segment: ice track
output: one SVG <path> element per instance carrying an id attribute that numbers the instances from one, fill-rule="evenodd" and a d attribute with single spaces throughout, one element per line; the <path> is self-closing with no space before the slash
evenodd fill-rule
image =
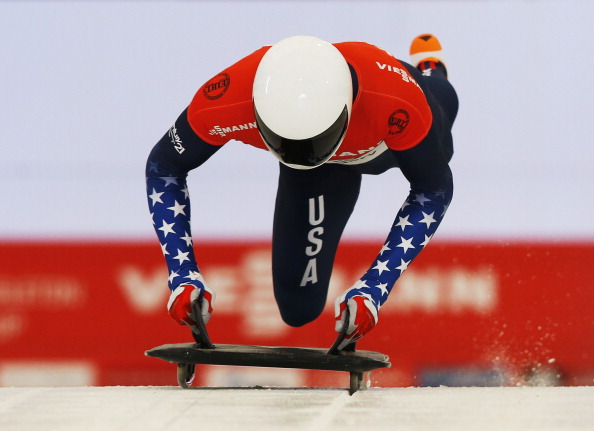
<path id="1" fill-rule="evenodd" d="M 352 397 L 343 389 L 212 389 L 196 388 L 185 390 L 174 387 L 74 387 L 70 388 L 0 388 L 0 429 L 4 431 L 53 430 L 188 430 L 192 429 L 249 430 L 267 431 L 272 430 L 328 431 L 335 430 L 483 430 L 594 430 L 594 387 L 496 388 L 426 388 L 374 389 L 358 392 Z"/>

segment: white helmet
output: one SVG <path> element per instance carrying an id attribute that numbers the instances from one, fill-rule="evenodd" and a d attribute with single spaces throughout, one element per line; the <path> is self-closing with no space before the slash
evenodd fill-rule
<path id="1" fill-rule="evenodd" d="M 332 44 L 311 36 L 295 36 L 284 39 L 273 45 L 262 58 L 255 75 L 253 87 L 253 96 L 256 120 L 260 134 L 271 152 L 283 163 L 293 168 L 307 169 L 319 166 L 333 156 L 343 139 L 349 122 L 353 95 L 353 85 L 349 66 L 340 52 Z"/>

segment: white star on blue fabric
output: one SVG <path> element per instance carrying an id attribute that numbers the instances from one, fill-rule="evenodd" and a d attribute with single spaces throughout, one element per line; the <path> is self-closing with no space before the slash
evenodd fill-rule
<path id="1" fill-rule="evenodd" d="M 386 295 L 389 293 L 387 289 L 387 283 L 381 283 L 376 286 L 376 287 L 380 289 L 381 295 L 382 296 Z"/>
<path id="2" fill-rule="evenodd" d="M 182 205 L 177 202 L 177 200 L 174 201 L 174 206 L 169 207 L 166 209 L 172 210 L 174 214 L 174 218 L 177 216 L 181 214 L 185 216 L 186 214 L 184 210 L 184 208 L 188 205 Z"/>
<path id="3" fill-rule="evenodd" d="M 377 260 L 376 266 L 375 266 L 372 268 L 378 270 L 379 274 L 380 275 L 381 275 L 383 271 L 390 271 L 390 270 L 387 266 L 387 265 L 389 261 L 387 260 L 383 261 Z"/>
<path id="4" fill-rule="evenodd" d="M 189 257 L 188 259 L 189 252 L 182 252 L 181 250 L 177 249 L 178 254 L 172 258 L 178 260 L 180 265 L 185 261 L 190 261 Z"/>
<path id="5" fill-rule="evenodd" d="M 395 268 L 399 270 L 400 270 L 401 274 L 407 269 L 411 261 L 404 261 L 403 259 L 399 259 L 401 260 L 401 264 L 397 267 Z"/>
<path id="6" fill-rule="evenodd" d="M 157 202 L 159 203 L 163 203 L 162 199 L 161 201 L 161 197 L 164 193 L 163 192 L 157 193 L 155 189 L 153 188 L 152 194 L 148 196 L 152 201 L 152 205 L 154 206 Z"/>
<path id="7" fill-rule="evenodd" d="M 423 216 L 424 216 L 423 219 L 418 222 L 420 223 L 424 223 L 427 225 L 427 229 L 432 223 L 436 223 L 437 222 L 433 217 L 435 213 L 435 212 L 430 213 L 432 214 L 427 214 L 424 212 L 422 212 Z"/>
<path id="8" fill-rule="evenodd" d="M 179 274 L 175 271 L 171 271 L 171 272 L 168 279 L 169 283 L 171 283 L 172 282 L 174 278 L 179 277 Z"/>
<path id="9" fill-rule="evenodd" d="M 165 238 L 170 233 L 175 234 L 175 232 L 173 229 L 173 227 L 175 223 L 167 223 L 164 219 L 162 227 L 158 228 L 158 230 L 162 231 Z"/>
<path id="10" fill-rule="evenodd" d="M 399 247 L 403 249 L 403 253 L 406 253 L 409 249 L 413 249 L 416 247 L 412 244 L 413 238 L 413 237 L 406 239 L 403 237 L 401 237 L 401 243 L 396 246 Z"/>
<path id="11" fill-rule="evenodd" d="M 185 241 L 187 247 L 190 247 L 192 244 L 192 238 L 185 230 L 184 232 L 184 236 L 180 237 L 181 240 Z"/>
<path id="12" fill-rule="evenodd" d="M 409 215 L 408 215 L 404 217 L 398 217 L 399 219 L 398 223 L 395 224 L 395 226 L 401 227 L 403 231 L 404 231 L 407 226 L 413 226 L 413 224 L 408 221 L 409 217 Z"/>
<path id="13" fill-rule="evenodd" d="M 433 236 L 433 234 L 429 236 L 425 235 L 424 234 L 425 239 L 424 240 L 420 245 L 424 247 L 427 245 Z"/>

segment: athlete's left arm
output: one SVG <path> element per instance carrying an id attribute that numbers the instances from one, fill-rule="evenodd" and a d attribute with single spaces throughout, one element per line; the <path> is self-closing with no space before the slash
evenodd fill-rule
<path id="1" fill-rule="evenodd" d="M 410 183 L 410 193 L 398 212 L 384 244 L 371 266 L 354 286 L 337 299 L 335 307 L 336 330 L 346 329 L 346 336 L 339 346 L 339 350 L 362 337 L 374 327 L 378 320 L 380 307 L 384 304 L 397 280 L 432 238 L 443 218 L 453 196 L 453 183 L 452 174 L 445 155 L 442 150 L 433 127 L 428 135 L 416 146 L 407 150 L 395 152 L 401 171 Z M 348 307 L 350 312 L 349 321 L 345 323 L 345 311 Z"/>
<path id="2" fill-rule="evenodd" d="M 411 149 L 395 152 L 401 170 L 410 184 L 410 193 L 397 214 L 385 243 L 373 264 L 362 278 L 370 288 L 374 287 L 378 289 L 373 296 L 379 300 L 378 308 L 386 301 L 393 286 L 400 276 L 432 238 L 443 218 L 453 196 L 453 177 L 445 155 L 442 150 L 433 127 L 429 134 L 417 145 Z"/>
<path id="3" fill-rule="evenodd" d="M 372 304 L 376 311 L 383 305 L 397 280 L 432 238 L 443 218 L 453 196 L 453 183 L 452 174 L 445 155 L 440 146 L 434 127 L 417 146 L 407 150 L 395 152 L 401 170 L 410 184 L 410 193 L 399 210 L 389 233 L 381 250 L 368 270 L 346 295 L 342 300 L 348 301 L 352 296 L 364 295 Z"/>

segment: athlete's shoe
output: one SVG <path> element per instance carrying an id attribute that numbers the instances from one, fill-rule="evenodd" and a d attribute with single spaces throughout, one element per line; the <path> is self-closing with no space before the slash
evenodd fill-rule
<path id="1" fill-rule="evenodd" d="M 424 72 L 426 70 L 431 69 L 435 69 L 438 67 L 443 67 L 444 71 L 446 70 L 445 57 L 440 42 L 433 34 L 422 34 L 413 39 L 410 48 L 411 65 Z"/>

